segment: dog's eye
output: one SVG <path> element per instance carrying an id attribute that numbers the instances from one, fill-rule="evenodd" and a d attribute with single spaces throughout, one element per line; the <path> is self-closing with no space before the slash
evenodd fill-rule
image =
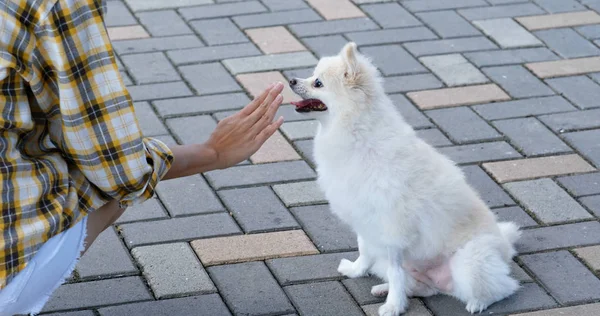
<path id="1" fill-rule="evenodd" d="M 316 79 L 314 83 L 314 87 L 317 88 L 323 87 L 323 86 L 322 82 L 318 79 Z"/>

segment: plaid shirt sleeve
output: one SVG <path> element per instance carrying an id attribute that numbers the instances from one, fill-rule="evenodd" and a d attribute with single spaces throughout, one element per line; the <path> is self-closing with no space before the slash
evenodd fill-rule
<path id="1" fill-rule="evenodd" d="M 0 289 L 10 282 L 48 239 L 71 227 L 90 212 L 102 206 L 110 199 L 117 199 L 123 205 L 144 201 L 153 195 L 155 187 L 168 171 L 173 159 L 172 153 L 166 145 L 155 139 L 142 137 L 135 115 L 132 101 L 121 78 L 103 20 L 103 0 L 2 0 L 0 7 Z"/>

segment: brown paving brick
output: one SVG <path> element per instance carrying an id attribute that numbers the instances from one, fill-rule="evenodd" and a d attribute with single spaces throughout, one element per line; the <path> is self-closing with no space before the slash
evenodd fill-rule
<path id="1" fill-rule="evenodd" d="M 431 109 L 483 103 L 498 101 L 510 100 L 510 98 L 501 88 L 494 84 L 487 84 L 483 85 L 468 86 L 455 88 L 449 88 L 411 92 L 406 95 L 421 109 Z"/>
<path id="2" fill-rule="evenodd" d="M 150 36 L 141 25 L 135 25 L 133 26 L 111 27 L 107 28 L 109 37 L 111 41 L 126 40 L 134 39 L 149 38 Z"/>
<path id="3" fill-rule="evenodd" d="M 287 29 L 281 26 L 271 27 L 251 29 L 245 31 L 250 38 L 264 53 L 269 54 L 303 51 L 307 50 Z"/>
<path id="4" fill-rule="evenodd" d="M 341 19 L 363 17 L 366 15 L 349 0 L 307 0 L 307 2 L 323 16 L 326 20 Z"/>
<path id="5" fill-rule="evenodd" d="M 596 169 L 589 164 L 578 155 L 573 154 L 569 155 L 565 155 L 534 158 L 484 163 L 483 167 L 494 176 L 495 179 L 500 183 L 536 178 L 560 175 L 595 171 Z"/>
<path id="6" fill-rule="evenodd" d="M 600 315 L 600 303 L 596 303 L 594 304 L 582 305 L 553 309 L 533 312 L 520 314 L 517 316 L 585 316 Z M 516 316 L 517 314 L 512 314 Z"/>
<path id="7" fill-rule="evenodd" d="M 279 72 L 275 71 L 270 72 L 250 73 L 237 75 L 236 78 L 242 85 L 250 94 L 251 96 L 256 97 L 271 83 L 280 82 L 284 83 L 284 89 L 282 94 L 284 98 L 283 103 L 289 103 L 292 101 L 297 101 L 301 99 L 294 93 L 292 91 L 286 83 L 287 81 L 283 75 Z"/>
<path id="8" fill-rule="evenodd" d="M 516 18 L 516 20 L 529 30 L 537 30 L 553 28 L 569 27 L 583 25 L 600 23 L 600 16 L 594 11 L 588 11 L 573 12 L 545 15 L 541 15 L 522 17 Z"/>
<path id="9" fill-rule="evenodd" d="M 531 70 L 534 74 L 540 78 L 545 78 L 563 76 L 568 76 L 589 73 L 600 71 L 600 57 L 591 57 L 587 58 L 582 58 L 562 60 L 554 61 L 530 63 L 524 65 Z"/>
<path id="10" fill-rule="evenodd" d="M 271 136 L 255 154 L 250 157 L 250 160 L 255 164 L 273 162 L 281 161 L 298 160 L 302 158 L 299 155 L 295 150 L 279 131 L 276 131 L 274 135 Z"/>
<path id="11" fill-rule="evenodd" d="M 600 246 L 592 246 L 588 247 L 580 248 L 573 250 L 576 252 L 577 256 L 584 260 L 589 266 L 595 270 L 600 271 Z"/>
<path id="12" fill-rule="evenodd" d="M 191 244 L 204 266 L 208 266 L 261 260 L 294 256 L 310 255 L 319 253 L 318 251 L 303 231 L 299 230 L 288 231 L 246 235 L 220 238 L 203 239 L 194 241 Z"/>

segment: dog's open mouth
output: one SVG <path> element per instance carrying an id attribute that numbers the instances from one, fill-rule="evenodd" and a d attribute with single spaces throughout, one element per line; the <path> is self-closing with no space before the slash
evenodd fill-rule
<path id="1" fill-rule="evenodd" d="M 327 111 L 327 107 L 321 100 L 315 99 L 307 99 L 296 102 L 291 102 L 292 104 L 296 106 L 296 111 L 299 112 L 323 111 Z"/>

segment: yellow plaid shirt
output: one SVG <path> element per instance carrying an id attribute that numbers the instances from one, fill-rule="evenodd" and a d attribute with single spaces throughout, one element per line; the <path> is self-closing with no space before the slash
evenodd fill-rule
<path id="1" fill-rule="evenodd" d="M 170 149 L 158 140 L 142 137 L 135 115 L 131 99 L 121 78 L 103 20 L 104 8 L 103 0 L 0 0 L 0 248 L 0 290 L 23 268 L 45 241 L 71 227 L 89 213 L 115 198 L 125 205 L 140 202 L 152 196 L 157 183 L 167 173 L 173 158 Z"/>

